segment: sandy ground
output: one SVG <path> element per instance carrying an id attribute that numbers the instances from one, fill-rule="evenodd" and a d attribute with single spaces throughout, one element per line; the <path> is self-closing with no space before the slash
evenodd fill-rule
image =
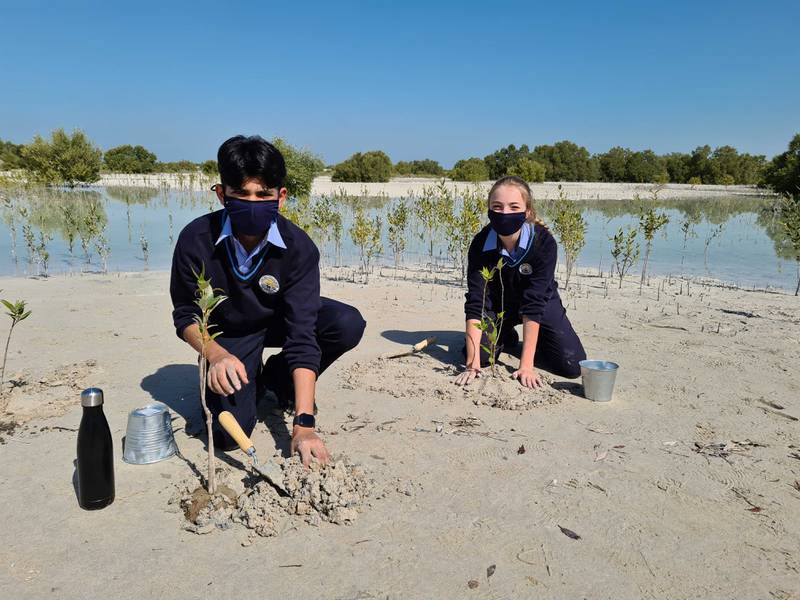
<path id="1" fill-rule="evenodd" d="M 183 530 L 181 516 L 167 505 L 176 485 L 204 465 L 204 442 L 185 433 L 198 429 L 196 362 L 189 348 L 173 335 L 166 272 L 0 280 L 3 296 L 27 299 L 34 314 L 15 331 L 6 372 L 22 387 L 11 395 L 5 420 L 26 420 L 13 433 L 0 432 L 0 504 L 5 507 L 0 554 L 0 598 L 217 598 L 237 595 L 256 598 L 593 598 L 799 598 L 800 592 L 800 430 L 800 391 L 795 367 L 800 361 L 800 314 L 797 297 L 695 284 L 654 279 L 641 296 L 632 279 L 621 291 L 586 273 L 564 301 L 591 357 L 613 359 L 621 364 L 614 401 L 600 405 L 582 398 L 580 382 L 554 381 L 543 400 L 512 411 L 475 402 L 475 392 L 461 392 L 450 383 L 462 340 L 462 292 L 457 285 L 431 284 L 424 273 L 404 270 L 397 280 L 387 271 L 365 285 L 325 279 L 323 293 L 358 306 L 369 323 L 362 343 L 319 380 L 320 431 L 331 450 L 361 464 L 375 482 L 398 490 L 370 503 L 351 525 L 302 525 L 270 538 L 248 539 L 237 529 L 198 535 Z M 77 505 L 73 482 L 80 388 L 102 386 L 115 445 L 116 502 L 100 512 L 83 512 Z M 120 461 L 128 411 L 155 399 L 167 403 L 173 411 L 176 440 L 183 456 L 145 467 Z M 253 438 L 262 452 L 287 446 L 287 426 L 275 416 L 257 427 Z M 439 342 L 427 353 L 394 362 L 377 359 L 434 334 Z M 240 470 L 244 454 L 229 452 L 226 469 Z"/>
<path id="2" fill-rule="evenodd" d="M 636 195 L 650 199 L 653 189 L 659 189 L 658 196 L 661 200 L 706 198 L 740 196 L 760 196 L 771 195 L 768 191 L 754 186 L 736 185 L 729 186 L 715 185 L 607 183 L 597 182 L 544 182 L 530 185 L 536 199 L 551 199 L 559 196 L 558 186 L 562 185 L 569 198 L 576 200 L 630 200 Z M 311 192 L 316 195 L 331 194 L 342 191 L 355 195 L 377 196 L 383 194 L 393 198 L 422 193 L 424 189 L 437 183 L 437 179 L 407 177 L 394 179 L 386 183 L 354 183 L 332 182 L 330 176 L 319 176 L 314 181 Z M 106 186 L 145 186 L 184 189 L 207 190 L 213 182 L 202 175 L 172 174 L 130 175 L 122 174 L 104 174 L 97 185 Z M 447 182 L 450 189 L 465 190 L 476 185 L 464 182 Z M 484 192 L 488 192 L 492 182 L 483 182 L 478 185 Z"/>

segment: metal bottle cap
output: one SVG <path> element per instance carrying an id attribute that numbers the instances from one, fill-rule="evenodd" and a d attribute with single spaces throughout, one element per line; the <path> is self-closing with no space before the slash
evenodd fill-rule
<path id="1" fill-rule="evenodd" d="M 81 393 L 81 403 L 82 407 L 93 407 L 100 406 L 104 403 L 103 392 L 100 388 L 88 388 Z"/>

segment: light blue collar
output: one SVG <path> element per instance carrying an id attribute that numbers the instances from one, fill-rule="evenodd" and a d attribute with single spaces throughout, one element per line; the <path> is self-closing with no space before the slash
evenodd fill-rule
<path id="1" fill-rule="evenodd" d="M 277 220 L 273 221 L 268 230 L 266 237 L 266 242 L 283 249 L 287 248 L 285 243 L 279 231 L 277 224 Z M 224 218 L 223 226 L 219 237 L 215 243 L 217 245 L 224 240 L 224 239 L 233 235 L 231 222 L 229 216 L 226 214 Z M 262 247 L 261 244 L 258 245 Z"/>
<path id="2" fill-rule="evenodd" d="M 534 234 L 533 227 L 530 223 L 525 223 L 521 229 L 520 236 L 517 246 L 511 254 L 502 246 L 499 249 L 500 254 L 509 258 L 515 260 L 525 253 L 528 249 Z M 483 248 L 483 252 L 493 251 L 498 249 L 498 235 L 494 230 L 490 228 Z"/>

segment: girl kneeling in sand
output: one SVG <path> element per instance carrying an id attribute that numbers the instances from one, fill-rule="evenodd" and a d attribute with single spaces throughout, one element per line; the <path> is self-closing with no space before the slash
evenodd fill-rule
<path id="1" fill-rule="evenodd" d="M 543 369 L 563 377 L 574 378 L 580 375 L 579 361 L 587 358 L 580 340 L 570 324 L 560 298 L 554 275 L 557 259 L 557 244 L 551 233 L 536 216 L 529 185 L 518 177 L 508 176 L 498 180 L 491 188 L 488 199 L 490 223 L 477 234 L 471 244 L 468 257 L 468 288 L 465 305 L 466 321 L 466 369 L 454 380 L 457 385 L 468 384 L 481 373 L 481 367 L 488 366 L 487 337 L 476 326 L 483 317 L 494 321 L 498 312 L 505 311 L 497 342 L 496 357 L 503 350 L 508 351 L 518 346 L 519 338 L 514 326 L 523 324 L 523 339 L 519 368 L 512 374 L 524 387 L 533 388 L 544 385 L 534 367 Z M 480 271 L 485 267 L 491 271 L 502 258 L 502 268 L 490 281 L 484 301 L 484 280 Z"/>

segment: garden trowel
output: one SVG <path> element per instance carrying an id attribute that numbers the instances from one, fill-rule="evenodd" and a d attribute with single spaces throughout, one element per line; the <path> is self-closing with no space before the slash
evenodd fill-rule
<path id="1" fill-rule="evenodd" d="M 283 473 L 279 466 L 273 462 L 268 462 L 262 465 L 258 460 L 255 448 L 251 440 L 245 433 L 233 415 L 228 411 L 222 411 L 219 416 L 219 422 L 228 434 L 234 439 L 241 449 L 251 458 L 253 468 L 263 476 L 271 484 L 283 492 L 286 492 L 283 483 Z"/>
<path id="2" fill-rule="evenodd" d="M 390 359 L 403 357 L 412 355 L 417 353 L 429 346 L 436 343 L 437 339 L 434 335 L 421 341 L 414 345 L 408 350 L 402 352 L 389 355 L 383 358 Z"/>

